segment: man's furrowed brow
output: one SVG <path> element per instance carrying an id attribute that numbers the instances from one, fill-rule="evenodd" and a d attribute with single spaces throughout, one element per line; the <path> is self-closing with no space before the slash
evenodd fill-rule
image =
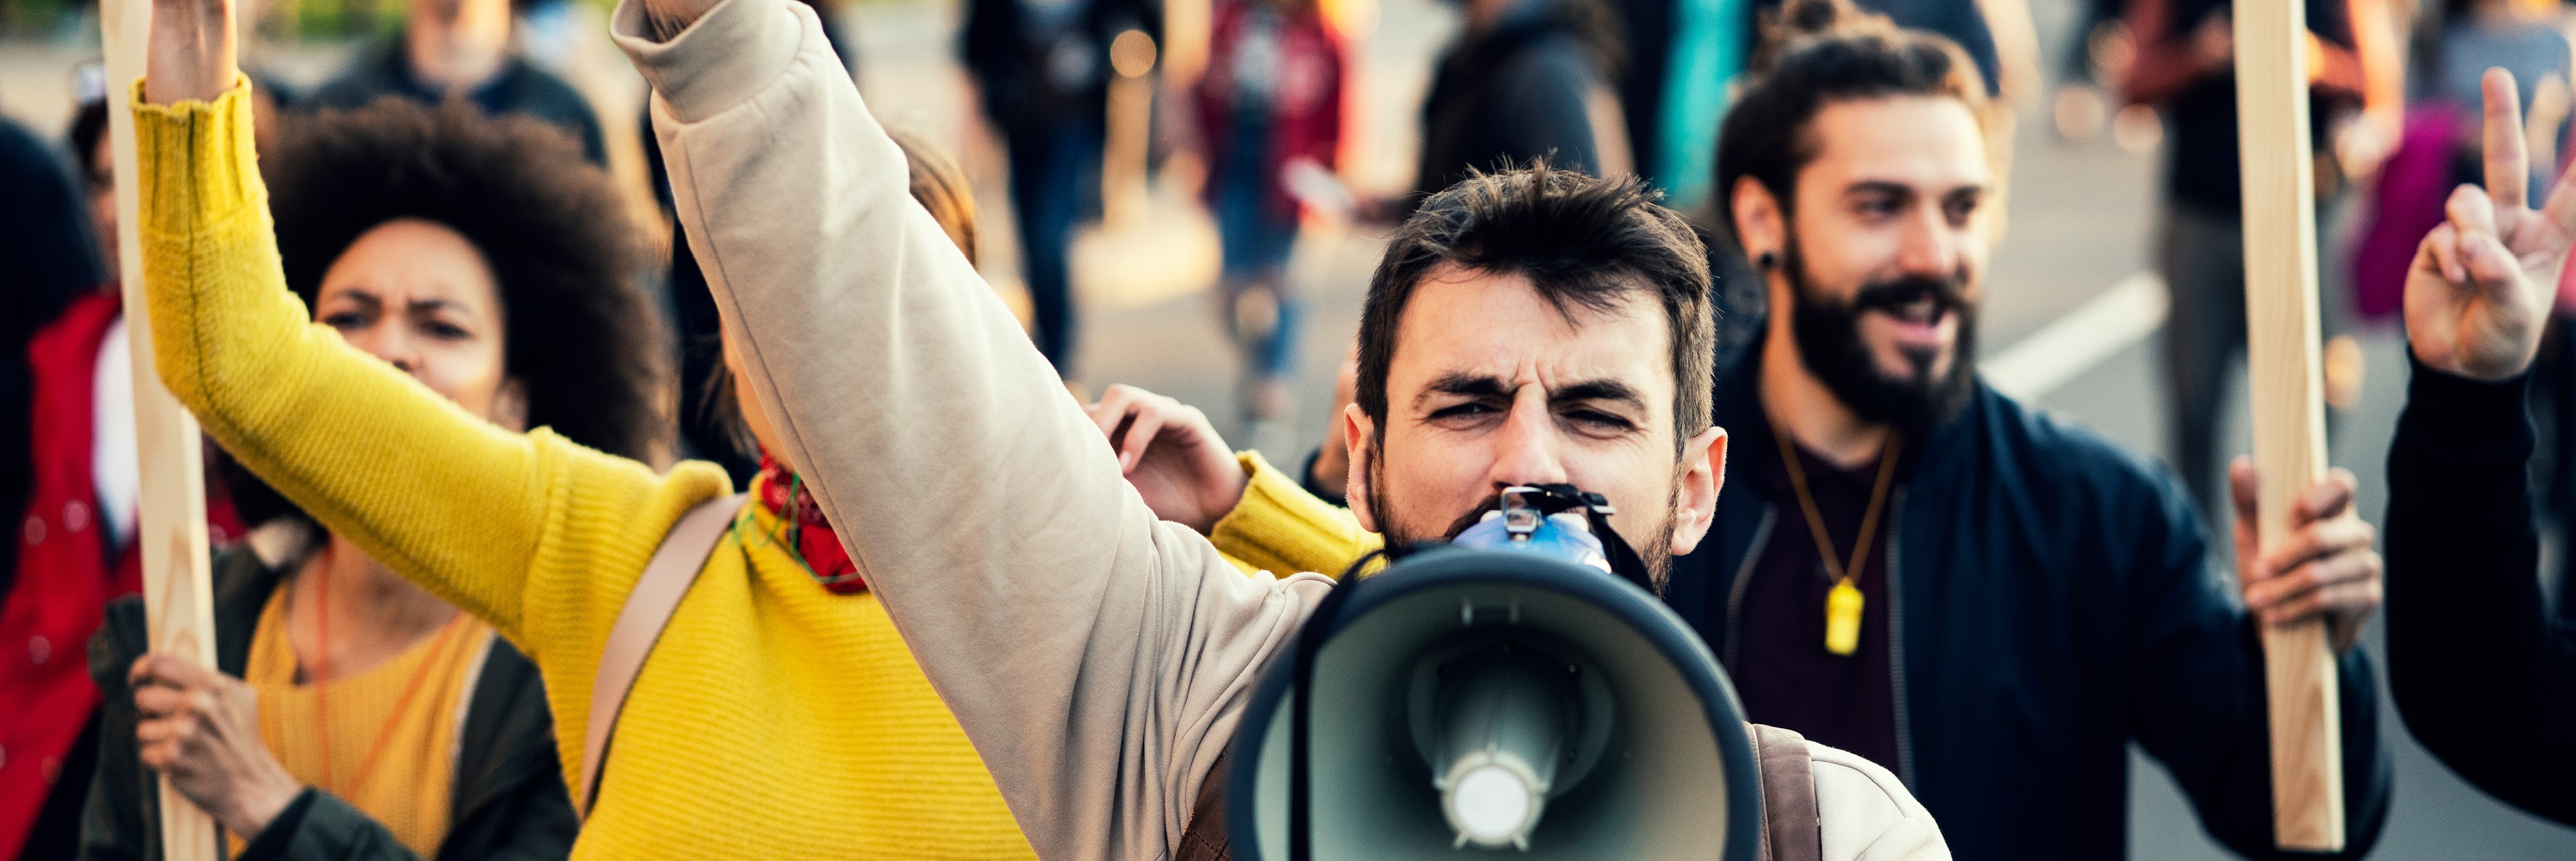
<path id="1" fill-rule="evenodd" d="M 1437 395 L 1464 397 L 1510 397 L 1514 387 L 1499 377 L 1492 375 L 1461 371 L 1453 371 L 1436 378 L 1419 393 L 1414 400 L 1417 407 L 1430 398 Z"/>
<path id="2" fill-rule="evenodd" d="M 1853 182 L 1844 188 L 1845 195 L 1883 195 L 1905 197 L 1915 196 L 1919 193 L 1926 193 L 1945 198 L 1964 193 L 1982 193 L 1988 188 L 1986 183 L 1970 181 L 1959 183 L 1951 187 L 1933 192 L 1923 192 L 1915 185 L 1895 180 L 1877 179 L 1864 179 Z"/>
<path id="3" fill-rule="evenodd" d="M 1580 401 L 1606 401 L 1619 403 L 1642 411 L 1646 406 L 1645 400 L 1635 389 L 1624 382 L 1614 379 L 1604 378 L 1581 381 L 1557 388 L 1550 393 L 1550 400 L 1559 402 Z"/>

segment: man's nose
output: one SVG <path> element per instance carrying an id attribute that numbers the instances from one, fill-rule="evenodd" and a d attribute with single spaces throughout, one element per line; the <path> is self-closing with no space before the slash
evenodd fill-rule
<path id="1" fill-rule="evenodd" d="M 1565 483 L 1567 479 L 1559 448 L 1558 430 L 1543 397 L 1523 397 L 1515 401 L 1498 438 L 1498 448 L 1491 478 L 1496 485 Z"/>
<path id="2" fill-rule="evenodd" d="M 1938 206 L 1920 207 L 1915 217 L 1907 220 L 1901 239 L 1899 263 L 1905 273 L 1942 277 L 1958 270 L 1965 236 L 1953 227 Z"/>

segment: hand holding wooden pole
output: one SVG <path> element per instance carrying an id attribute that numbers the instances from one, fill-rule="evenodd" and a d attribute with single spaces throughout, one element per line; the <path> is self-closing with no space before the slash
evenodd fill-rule
<path id="1" fill-rule="evenodd" d="M 116 183 L 123 298 L 132 361 L 141 503 L 135 549 L 141 553 L 150 650 L 212 667 L 214 658 L 210 576 L 199 429 L 194 419 L 164 387 L 157 373 L 142 281 L 148 274 L 142 259 L 139 215 L 140 167 L 131 110 L 131 83 L 144 73 L 147 51 L 168 48 L 148 43 L 156 24 L 153 0 L 103 0 L 101 20 L 108 80 L 108 108 Z M 158 788 L 160 834 L 166 861 L 212 861 L 220 857 L 219 834 L 212 818 L 162 780 Z M 222 72 L 232 72 L 230 4 L 214 0 L 189 0 L 220 10 L 219 31 L 191 47 L 190 51 L 219 53 Z"/>
<path id="2" fill-rule="evenodd" d="M 2260 533 L 2266 548 L 2290 536 L 2295 502 L 2327 472 L 2319 351 L 2315 206 L 2310 137 L 2308 42 L 2303 0 L 2234 0 L 2233 22 L 2238 98 L 2254 455 L 2260 470 Z M 2276 844 L 2285 850 L 2340 851 L 2345 844 L 2337 670 L 2322 617 L 2264 629 Z"/>

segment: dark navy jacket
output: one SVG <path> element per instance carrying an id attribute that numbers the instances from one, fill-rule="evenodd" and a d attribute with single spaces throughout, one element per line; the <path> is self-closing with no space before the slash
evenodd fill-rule
<path id="1" fill-rule="evenodd" d="M 2176 477 L 2093 434 L 2004 397 L 1981 384 L 1963 412 L 1919 442 L 1913 469 L 1892 496 L 1889 580 L 1899 762 L 1888 763 L 1936 818 L 1955 856 L 1963 859 L 2118 858 L 2127 854 L 2128 742 L 2133 739 L 2171 770 L 2215 838 L 2241 854 L 2272 857 L 2270 767 L 2261 653 L 2255 627 L 2224 572 L 2207 563 L 2204 529 Z M 1736 654 L 1731 612 L 1762 545 L 1796 526 L 1756 491 L 1741 460 L 1732 464 L 1712 531 L 1696 552 L 1675 562 L 1668 599 L 1729 665 L 1762 656 Z M 2367 658 L 2356 647 L 2339 660 L 2348 858 L 2365 854 L 2380 834 L 2389 804 L 2390 760 L 2377 723 L 2377 689 Z M 1759 349 L 1720 380 L 1716 417 L 1743 458 L 1776 450 L 1755 396 Z"/>

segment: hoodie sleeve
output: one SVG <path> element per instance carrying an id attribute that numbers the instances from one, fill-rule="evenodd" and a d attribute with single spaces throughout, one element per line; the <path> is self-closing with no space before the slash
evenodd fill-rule
<path id="1" fill-rule="evenodd" d="M 1106 443 L 970 264 L 907 193 L 906 165 L 831 52 L 812 11 L 785 0 L 727 0 L 666 42 L 652 41 L 639 3 L 628 0 L 614 13 L 614 36 L 655 90 L 651 110 L 680 215 L 758 402 L 920 665 L 975 746 L 1033 846 L 1048 859 L 1155 858 L 1176 846 L 1200 784 L 1231 737 L 1261 668 L 1332 585 L 1319 575 L 1245 577 L 1188 528 L 1158 521 L 1126 484 Z"/>

